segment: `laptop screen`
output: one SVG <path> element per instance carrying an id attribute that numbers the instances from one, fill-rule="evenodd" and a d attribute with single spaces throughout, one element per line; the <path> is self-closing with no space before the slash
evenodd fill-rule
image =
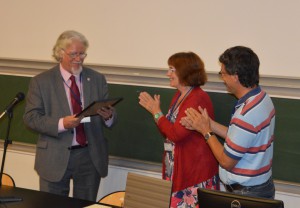
<path id="1" fill-rule="evenodd" d="M 212 190 L 199 188 L 198 191 L 198 198 L 199 208 L 259 208 L 284 208 L 284 206 L 283 201 L 279 200 L 274 200 L 262 198 L 246 196 L 244 195 L 240 195 L 227 192 Z"/>

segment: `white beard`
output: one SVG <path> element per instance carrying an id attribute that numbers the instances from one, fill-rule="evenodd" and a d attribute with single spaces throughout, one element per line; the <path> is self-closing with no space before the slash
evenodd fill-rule
<path id="1" fill-rule="evenodd" d="M 75 75 L 79 75 L 82 71 L 82 66 L 80 66 L 77 68 L 72 67 L 71 70 L 72 74 Z"/>

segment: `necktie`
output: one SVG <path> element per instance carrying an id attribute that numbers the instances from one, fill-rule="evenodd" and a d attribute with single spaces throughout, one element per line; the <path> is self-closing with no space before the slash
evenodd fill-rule
<path id="1" fill-rule="evenodd" d="M 77 114 L 81 112 L 82 110 L 81 104 L 80 93 L 77 85 L 75 79 L 76 78 L 72 75 L 70 78 L 71 82 L 70 93 L 71 101 L 73 112 L 73 114 Z M 86 139 L 84 131 L 84 127 L 82 123 L 76 127 L 76 141 L 82 146 L 84 146 L 86 143 Z"/>

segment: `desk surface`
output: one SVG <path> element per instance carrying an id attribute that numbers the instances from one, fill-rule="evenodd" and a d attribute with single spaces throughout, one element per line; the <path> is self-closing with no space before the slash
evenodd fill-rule
<path id="1" fill-rule="evenodd" d="M 12 196 L 22 198 L 22 201 L 18 202 L 14 202 L 2 203 L 0 204 L 0 208 L 4 205 L 3 207 L 10 208 L 80 208 L 95 204 L 97 204 L 95 202 L 67 197 L 57 195 L 44 192 L 26 189 L 14 187 L 5 186 L 1 186 L 0 189 L 0 197 L 7 197 Z"/>

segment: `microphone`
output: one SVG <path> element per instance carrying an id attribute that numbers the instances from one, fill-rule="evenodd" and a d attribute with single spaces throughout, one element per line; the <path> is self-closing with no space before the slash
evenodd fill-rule
<path id="1" fill-rule="evenodd" d="M 11 111 L 16 104 L 17 104 L 25 98 L 25 97 L 24 93 L 20 92 L 19 92 L 11 102 L 5 109 L 1 114 L 0 117 L 1 118 L 7 113 Z"/>

